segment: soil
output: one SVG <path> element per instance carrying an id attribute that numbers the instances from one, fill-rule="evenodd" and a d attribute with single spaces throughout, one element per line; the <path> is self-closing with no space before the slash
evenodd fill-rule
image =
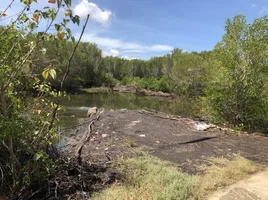
<path id="1" fill-rule="evenodd" d="M 247 179 L 238 182 L 230 186 L 215 192 L 209 199 L 210 200 L 229 200 L 233 199 L 240 200 L 268 200 L 268 170 L 261 172 L 253 175 Z"/>
<path id="2" fill-rule="evenodd" d="M 238 153 L 244 157 L 264 165 L 268 165 L 268 138 L 264 137 L 247 134 L 234 135 L 230 130 L 217 127 L 211 128 L 205 131 L 198 131 L 196 128 L 196 122 L 190 119 L 170 116 L 164 114 L 144 111 L 117 110 L 119 111 L 106 111 L 99 116 L 98 120 L 95 121 L 87 141 L 83 143 L 83 148 L 81 151 L 81 160 L 88 163 L 106 163 L 118 157 L 131 156 L 141 149 L 158 158 L 169 161 L 175 164 L 184 172 L 191 174 L 203 173 L 199 170 L 199 166 L 206 162 L 207 158 L 212 157 L 226 157 L 231 154 Z M 65 143 L 69 154 L 77 154 L 78 147 L 85 136 L 89 131 L 89 123 L 93 121 L 89 117 L 78 127 L 70 132 L 70 137 L 66 137 Z"/>

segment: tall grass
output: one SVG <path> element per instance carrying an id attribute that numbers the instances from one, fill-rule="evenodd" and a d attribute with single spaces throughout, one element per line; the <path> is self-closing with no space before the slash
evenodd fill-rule
<path id="1" fill-rule="evenodd" d="M 178 169 L 166 162 L 160 161 L 159 159 L 148 156 L 141 156 L 139 157 L 131 158 L 124 161 L 117 162 L 117 167 L 120 172 L 126 176 L 126 179 L 124 185 L 115 185 L 101 193 L 94 196 L 93 200 L 149 200 L 153 199 L 162 200 L 180 200 L 193 199 L 193 191 L 195 191 L 196 183 L 195 178 L 187 174 L 178 171 Z"/>
<path id="2" fill-rule="evenodd" d="M 93 200 L 198 200 L 207 199 L 209 195 L 218 189 L 232 184 L 247 177 L 249 175 L 256 172 L 261 169 L 260 166 L 238 155 L 233 155 L 229 156 L 229 159 L 225 158 L 209 158 L 207 164 L 199 167 L 204 171 L 204 174 L 197 176 L 192 176 L 181 172 L 175 167 L 169 163 L 150 156 L 145 155 L 115 162 L 115 166 L 119 172 L 125 176 L 125 182 L 122 184 L 116 184 L 102 192 L 94 195 Z"/>

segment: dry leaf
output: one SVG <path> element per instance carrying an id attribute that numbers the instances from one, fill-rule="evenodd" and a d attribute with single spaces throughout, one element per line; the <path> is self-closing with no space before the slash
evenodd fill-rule
<path id="1" fill-rule="evenodd" d="M 52 4 L 56 3 L 56 0 L 48 0 L 49 3 L 54 3 Z"/>
<path id="2" fill-rule="evenodd" d="M 57 35 L 59 39 L 63 40 L 65 35 L 65 33 L 63 32 L 60 33 L 59 31 Z"/>
<path id="3" fill-rule="evenodd" d="M 65 17 L 69 16 L 73 13 L 72 12 L 69 8 L 65 13 Z"/>
<path id="4" fill-rule="evenodd" d="M 49 74 L 48 71 L 44 71 L 43 73 L 42 71 L 42 75 L 44 79 L 47 79 Z"/>
<path id="5" fill-rule="evenodd" d="M 33 16 L 34 21 L 37 23 L 39 23 L 39 13 L 34 13 Z"/>

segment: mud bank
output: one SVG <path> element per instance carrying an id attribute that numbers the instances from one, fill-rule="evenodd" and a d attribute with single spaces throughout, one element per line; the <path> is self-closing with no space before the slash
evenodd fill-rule
<path id="1" fill-rule="evenodd" d="M 66 137 L 65 142 L 69 154 L 77 154 L 78 148 L 83 143 L 83 147 L 80 152 L 81 161 L 93 164 L 100 163 L 108 163 L 116 158 L 121 157 L 131 156 L 142 150 L 161 159 L 169 161 L 176 164 L 182 171 L 191 174 L 203 173 L 197 168 L 201 165 L 210 157 L 225 157 L 236 152 L 246 158 L 265 165 L 268 165 L 268 158 L 267 154 L 268 150 L 268 138 L 246 134 L 234 135 L 230 131 L 215 127 L 204 130 L 197 130 L 196 122 L 190 119 L 170 116 L 164 114 L 145 111 L 139 111 L 119 110 L 117 111 L 106 111 L 93 120 L 87 119 L 69 133 L 69 137 Z"/>

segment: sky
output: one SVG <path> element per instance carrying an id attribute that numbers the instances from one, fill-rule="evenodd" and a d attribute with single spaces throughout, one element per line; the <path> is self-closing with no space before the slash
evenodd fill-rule
<path id="1" fill-rule="evenodd" d="M 103 56 L 116 56 L 131 59 L 137 58 L 146 60 L 152 57 L 164 55 L 169 53 L 175 48 L 179 48 L 189 52 L 194 51 L 212 50 L 215 44 L 220 41 L 224 33 L 225 22 L 227 18 L 231 18 L 239 14 L 246 15 L 249 23 L 255 19 L 268 14 L 268 0 L 167 0 L 163 1 L 159 0 L 97 0 L 93 1 L 87 0 L 72 0 L 72 8 L 77 15 L 80 15 L 82 25 L 88 13 L 91 14 L 88 25 L 82 40 L 87 42 L 96 43 L 103 53 Z M 21 7 L 19 0 L 15 0 L 15 4 L 8 10 L 7 14 L 11 15 L 17 12 Z M 80 34 L 82 27 L 72 26 L 72 32 L 77 38 Z M 5 0 L 1 0 L 0 10 L 2 10 L 7 6 L 9 1 Z M 46 4 L 48 0 L 38 0 L 38 4 Z M 4 19 L 0 23 L 7 23 Z M 2 1 L 6 4 L 5 6 Z"/>

